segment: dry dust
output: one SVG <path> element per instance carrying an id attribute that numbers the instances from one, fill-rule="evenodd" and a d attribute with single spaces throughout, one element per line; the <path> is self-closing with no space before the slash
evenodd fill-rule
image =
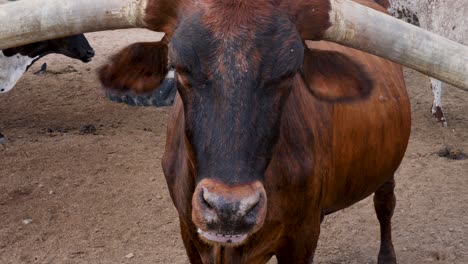
<path id="1" fill-rule="evenodd" d="M 0 131 L 8 137 L 9 143 L 0 147 L 0 263 L 168 263 L 175 264 L 188 263 L 179 234 L 177 215 L 169 197 L 160 163 L 165 143 L 166 121 L 170 108 L 136 108 L 106 101 L 95 76 L 95 70 L 111 53 L 132 42 L 158 39 L 160 35 L 142 30 L 128 30 L 90 34 L 88 36 L 98 55 L 89 65 L 59 56 L 49 56 L 41 61 L 48 63 L 50 73 L 43 76 L 32 75 L 41 66 L 39 62 L 30 70 L 11 93 L 0 96 Z M 448 87 L 443 98 L 449 127 L 444 129 L 430 117 L 431 97 L 428 78 L 412 71 L 406 71 L 414 115 L 411 141 L 404 161 L 396 176 L 398 202 L 393 222 L 393 235 L 399 263 L 468 263 L 468 160 L 453 160 L 441 157 L 436 153 L 447 148 L 468 151 L 468 93 Z M 376 263 L 379 241 L 379 228 L 370 198 L 325 219 L 316 256 L 316 263 Z M 97 130 L 92 133 L 80 133 L 83 127 L 93 125 Z"/>

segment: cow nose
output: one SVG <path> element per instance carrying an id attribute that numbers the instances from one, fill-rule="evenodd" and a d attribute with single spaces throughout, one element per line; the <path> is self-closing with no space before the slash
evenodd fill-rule
<path id="1" fill-rule="evenodd" d="M 262 184 L 259 182 L 235 186 L 229 186 L 211 179 L 204 179 L 198 185 L 195 191 L 192 202 L 192 218 L 202 237 L 212 242 L 229 243 L 239 243 L 249 235 L 260 229 L 263 224 L 266 214 L 266 194 Z"/>
<path id="2" fill-rule="evenodd" d="M 88 50 L 87 49 L 86 54 L 89 58 L 91 58 L 95 56 L 95 51 L 91 49 L 92 50 Z"/>
<path id="3" fill-rule="evenodd" d="M 234 217 L 239 218 L 245 217 L 248 213 L 254 211 L 255 207 L 259 206 L 260 200 L 260 192 L 258 191 L 247 195 L 249 196 L 234 197 L 226 198 L 221 194 L 214 192 L 210 191 L 206 188 L 202 188 L 200 200 L 203 206 L 210 210 L 214 210 L 219 217 L 234 218 Z"/>

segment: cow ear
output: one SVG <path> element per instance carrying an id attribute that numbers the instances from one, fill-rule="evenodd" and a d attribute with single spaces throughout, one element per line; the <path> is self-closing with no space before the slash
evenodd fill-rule
<path id="1" fill-rule="evenodd" d="M 319 99 L 334 102 L 342 102 L 358 100 L 367 98 L 371 93 L 373 86 L 372 80 L 368 74 L 362 66 L 347 56 L 339 52 L 310 49 L 306 49 L 301 75 L 310 92 Z"/>
<path id="2" fill-rule="evenodd" d="M 165 41 L 157 42 L 137 43 L 130 45 L 111 57 L 108 63 L 98 69 L 99 78 L 105 89 L 120 93 L 124 93 L 132 91 L 138 94 L 147 93 L 157 89 L 164 79 L 168 71 L 168 48 Z"/>

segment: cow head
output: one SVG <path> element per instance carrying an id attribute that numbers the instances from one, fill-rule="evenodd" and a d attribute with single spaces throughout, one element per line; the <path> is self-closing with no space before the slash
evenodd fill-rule
<path id="1" fill-rule="evenodd" d="M 192 219 L 199 230 L 201 237 L 212 242 L 241 244 L 248 235 L 258 230 L 262 225 L 266 215 L 267 196 L 263 184 L 264 174 L 271 158 L 271 152 L 278 138 L 279 124 L 282 107 L 290 92 L 295 75 L 300 70 L 304 56 L 304 46 L 299 34 L 293 23 L 283 14 L 273 9 L 267 10 L 257 9 L 245 2 L 239 5 L 221 4 L 218 9 L 213 8 L 209 14 L 204 8 L 185 16 L 180 23 L 169 44 L 169 58 L 176 70 L 176 78 L 178 90 L 183 102 L 185 113 L 186 148 L 191 152 L 191 161 L 194 165 L 197 185 L 192 200 Z"/>
<path id="2" fill-rule="evenodd" d="M 105 86 L 120 90 L 131 89 L 139 91 L 156 87 L 165 73 L 157 64 L 166 66 L 168 60 L 176 72 L 177 88 L 184 106 L 186 147 L 195 178 L 196 187 L 192 199 L 192 219 L 201 237 L 207 241 L 234 245 L 243 243 L 247 237 L 262 228 L 267 212 L 267 194 L 263 185 L 265 172 L 272 156 L 272 151 L 278 140 L 282 110 L 295 82 L 306 83 L 314 95 L 330 100 L 353 99 L 369 96 L 371 84 L 361 67 L 348 58 L 337 53 L 307 50 L 304 36 L 318 38 L 327 24 L 329 6 L 322 1 L 308 8 L 317 9 L 317 22 L 315 27 L 298 26 L 297 20 L 293 19 L 303 7 L 285 8 L 264 0 L 260 6 L 256 1 L 227 1 L 203 1 L 204 4 L 193 4 L 177 7 L 177 20 L 162 42 L 154 43 L 139 43 L 123 50 L 100 70 L 100 76 Z M 323 87 L 319 81 L 341 75 L 346 76 L 336 81 L 337 85 Z M 152 8 L 147 18 L 151 24 L 153 17 L 161 18 Z M 337 61 L 332 57 L 342 58 L 336 65 L 330 65 L 330 61 Z"/>
<path id="3" fill-rule="evenodd" d="M 90 61 L 94 57 L 95 53 L 93 49 L 90 45 L 86 38 L 83 34 L 76 35 L 38 42 L 17 47 L 3 50 L 4 56 L 12 56 L 18 54 L 32 58 L 36 60 L 48 54 L 55 53 L 61 54 L 69 57 L 74 59 L 78 59 L 86 63 Z"/>

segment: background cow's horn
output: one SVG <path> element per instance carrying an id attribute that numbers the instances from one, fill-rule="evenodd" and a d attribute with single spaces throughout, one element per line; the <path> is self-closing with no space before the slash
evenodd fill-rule
<path id="1" fill-rule="evenodd" d="M 332 4 L 330 15 L 332 26 L 325 32 L 324 39 L 358 49 L 393 61 L 411 68 L 468 91 L 468 47 L 462 45 L 426 31 L 387 15 L 348 0 L 330 0 Z"/>
<path id="2" fill-rule="evenodd" d="M 0 5 L 0 50 L 8 48 L 27 44 L 44 40 L 62 37 L 81 33 L 117 29 L 144 27 L 144 13 L 148 0 L 26 0 Z"/>

